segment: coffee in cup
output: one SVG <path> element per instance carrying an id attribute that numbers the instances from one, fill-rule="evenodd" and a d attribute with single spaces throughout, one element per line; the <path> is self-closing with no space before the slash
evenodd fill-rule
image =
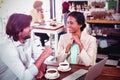
<path id="1" fill-rule="evenodd" d="M 50 69 L 47 69 L 46 73 L 48 77 L 49 77 L 53 78 L 58 76 L 59 73 L 58 73 L 57 69 L 53 68 L 48 68 Z"/>
<path id="2" fill-rule="evenodd" d="M 69 63 L 67 62 L 61 62 L 60 61 L 59 66 L 62 70 L 66 70 L 69 69 Z"/>
<path id="3" fill-rule="evenodd" d="M 54 70 L 49 70 L 48 73 L 56 73 L 56 71 Z"/>

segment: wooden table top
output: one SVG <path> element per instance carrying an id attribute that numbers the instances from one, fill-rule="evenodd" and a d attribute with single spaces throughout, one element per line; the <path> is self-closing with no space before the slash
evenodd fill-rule
<path id="1" fill-rule="evenodd" d="M 112 67 L 108 66 L 104 66 L 103 70 L 101 74 L 96 80 L 120 80 L 120 68 Z M 57 80 L 63 80 L 61 79 L 67 76 L 80 69 L 84 69 L 88 70 L 89 67 L 84 66 L 80 65 L 76 65 L 75 64 L 71 65 L 71 67 L 72 69 L 70 71 L 66 72 L 60 72 L 59 70 L 60 76 Z M 37 80 L 47 80 L 44 78 L 40 79 Z"/>

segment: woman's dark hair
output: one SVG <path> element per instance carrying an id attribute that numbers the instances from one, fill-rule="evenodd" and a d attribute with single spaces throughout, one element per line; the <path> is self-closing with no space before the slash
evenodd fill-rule
<path id="1" fill-rule="evenodd" d="M 83 14 L 83 13 L 75 11 L 71 12 L 68 14 L 68 17 L 71 16 L 75 18 L 78 24 L 82 24 L 82 27 L 80 29 L 82 32 L 86 26 L 85 22 L 85 18 Z"/>
<path id="2" fill-rule="evenodd" d="M 32 17 L 29 15 L 22 14 L 14 13 L 16 14 L 12 14 L 9 18 L 6 26 L 6 34 L 10 36 L 8 37 L 13 37 L 13 38 L 16 42 L 18 40 L 18 36 L 19 32 L 22 32 L 24 28 L 28 27 L 28 25 L 29 27 L 32 20 Z"/>

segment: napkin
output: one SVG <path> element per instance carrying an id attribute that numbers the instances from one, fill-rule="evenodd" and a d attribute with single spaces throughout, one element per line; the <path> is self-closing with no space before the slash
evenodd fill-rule
<path id="1" fill-rule="evenodd" d="M 72 64 L 76 64 L 77 62 L 77 56 L 79 48 L 78 44 L 73 44 L 70 50 L 71 52 L 70 59 L 71 57 L 71 62 Z"/>

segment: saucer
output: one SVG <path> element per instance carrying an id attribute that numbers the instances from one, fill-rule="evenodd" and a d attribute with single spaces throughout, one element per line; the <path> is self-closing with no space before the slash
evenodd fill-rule
<path id="1" fill-rule="evenodd" d="M 58 67 L 57 69 L 62 72 L 66 72 L 71 70 L 71 67 L 67 68 L 69 69 L 63 70 L 62 68 Z"/>
<path id="2" fill-rule="evenodd" d="M 51 77 L 46 74 L 45 73 L 45 78 L 48 79 L 56 79 L 60 77 L 60 74 L 56 75 L 58 76 L 52 77 Z"/>

